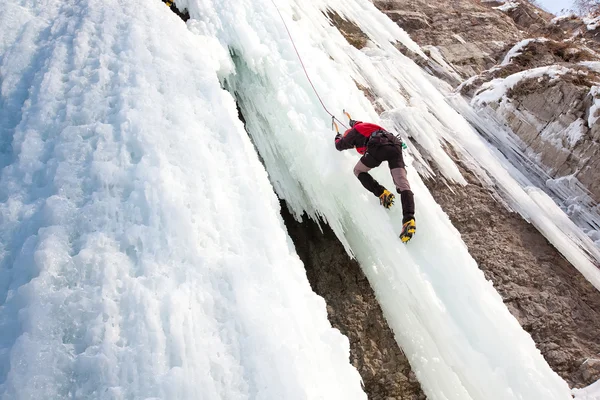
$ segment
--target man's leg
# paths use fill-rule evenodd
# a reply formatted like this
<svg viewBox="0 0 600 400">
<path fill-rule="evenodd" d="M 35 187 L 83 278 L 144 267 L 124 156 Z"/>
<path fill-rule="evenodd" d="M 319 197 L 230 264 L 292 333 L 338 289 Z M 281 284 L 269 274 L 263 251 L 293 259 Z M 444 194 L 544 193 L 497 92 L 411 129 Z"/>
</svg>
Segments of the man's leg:
<svg viewBox="0 0 600 400">
<path fill-rule="evenodd" d="M 368 172 L 370 170 L 380 165 L 382 163 L 367 154 L 360 159 L 354 168 L 354 173 L 364 187 L 376 196 L 379 197 L 384 192 L 385 188 L 376 181 Z"/>
<path fill-rule="evenodd" d="M 399 167 L 391 169 L 391 173 L 394 183 L 397 188 L 397 192 L 400 193 L 403 212 L 403 223 L 409 220 L 414 218 L 415 208 L 414 199 L 414 195 L 411 190 L 406 171 L 404 167 Z"/>
<path fill-rule="evenodd" d="M 388 161 L 392 178 L 399 194 L 400 194 L 403 213 L 403 223 L 404 223 L 414 218 L 415 210 L 414 195 L 410 187 L 403 159 L 401 146 L 387 146 L 383 151 L 385 157 Z"/>
</svg>

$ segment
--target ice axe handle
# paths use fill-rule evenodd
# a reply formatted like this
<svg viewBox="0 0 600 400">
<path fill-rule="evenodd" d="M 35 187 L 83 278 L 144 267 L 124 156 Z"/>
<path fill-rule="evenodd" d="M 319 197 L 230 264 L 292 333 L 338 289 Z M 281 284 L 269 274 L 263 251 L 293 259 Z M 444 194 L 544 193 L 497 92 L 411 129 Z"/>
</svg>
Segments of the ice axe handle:
<svg viewBox="0 0 600 400">
<path fill-rule="evenodd" d="M 335 121 L 335 117 L 332 117 L 332 129 L 335 128 L 336 133 L 339 134 L 340 132 L 339 133 L 339 128 L 336 122 Z"/>
</svg>

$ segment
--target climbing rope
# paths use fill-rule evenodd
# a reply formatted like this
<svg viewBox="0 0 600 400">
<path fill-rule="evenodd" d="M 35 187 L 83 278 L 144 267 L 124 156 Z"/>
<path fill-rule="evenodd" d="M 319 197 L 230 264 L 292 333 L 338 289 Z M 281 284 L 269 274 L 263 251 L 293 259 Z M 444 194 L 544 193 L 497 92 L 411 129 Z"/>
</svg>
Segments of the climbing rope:
<svg viewBox="0 0 600 400">
<path fill-rule="evenodd" d="M 332 118 L 332 129 L 334 126 L 339 134 L 339 128 L 335 122 L 336 120 L 345 128 L 347 128 L 342 121 L 338 119 L 328 110 L 316 89 L 308 73 L 304 64 L 301 56 L 296 46 L 292 36 L 284 19 L 281 13 L 274 0 L 271 1 L 278 13 L 286 30 L 292 44 L 302 67 L 309 83 L 320 102 L 323 108 Z"/>
</svg>

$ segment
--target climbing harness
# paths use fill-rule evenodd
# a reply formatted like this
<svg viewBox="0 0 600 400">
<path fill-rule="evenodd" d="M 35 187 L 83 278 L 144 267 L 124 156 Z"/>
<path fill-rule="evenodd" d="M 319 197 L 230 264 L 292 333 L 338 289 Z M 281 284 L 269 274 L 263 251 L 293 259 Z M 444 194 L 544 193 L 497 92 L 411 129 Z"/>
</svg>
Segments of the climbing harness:
<svg viewBox="0 0 600 400">
<path fill-rule="evenodd" d="M 339 129 L 335 121 L 337 121 L 345 128 L 347 128 L 342 121 L 341 121 L 333 114 L 328 110 L 316 89 L 308 73 L 304 64 L 301 56 L 296 46 L 292 36 L 284 19 L 281 13 L 274 0 L 271 0 L 272 3 L 279 15 L 286 30 L 290 40 L 293 46 L 298 58 L 303 69 L 308 81 L 326 113 L 332 117 L 332 130 L 334 126 L 339 134 Z"/>
</svg>

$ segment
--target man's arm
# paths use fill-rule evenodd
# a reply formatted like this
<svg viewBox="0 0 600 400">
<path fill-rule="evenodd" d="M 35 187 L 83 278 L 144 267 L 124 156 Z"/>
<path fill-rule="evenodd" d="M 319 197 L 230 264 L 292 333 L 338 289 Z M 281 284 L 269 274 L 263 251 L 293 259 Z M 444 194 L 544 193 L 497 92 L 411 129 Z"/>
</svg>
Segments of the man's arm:
<svg viewBox="0 0 600 400">
<path fill-rule="evenodd" d="M 338 133 L 335 138 L 335 146 L 338 151 L 342 151 L 348 149 L 354 148 L 355 146 L 354 139 L 356 135 L 361 135 L 353 128 L 346 131 L 343 136 Z"/>
</svg>

